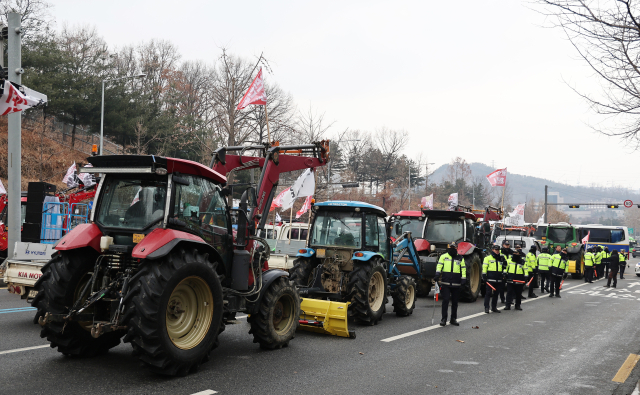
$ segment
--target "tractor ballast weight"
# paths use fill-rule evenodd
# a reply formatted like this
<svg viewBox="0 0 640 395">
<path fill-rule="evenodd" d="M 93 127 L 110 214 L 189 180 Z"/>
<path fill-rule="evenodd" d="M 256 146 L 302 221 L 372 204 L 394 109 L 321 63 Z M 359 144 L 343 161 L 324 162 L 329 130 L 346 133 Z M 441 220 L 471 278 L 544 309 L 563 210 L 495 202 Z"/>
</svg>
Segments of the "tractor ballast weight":
<svg viewBox="0 0 640 395">
<path fill-rule="evenodd" d="M 256 222 L 270 205 L 280 173 L 325 165 L 328 154 L 325 142 L 310 145 L 290 147 L 263 147 L 264 157 L 236 157 L 226 155 L 226 163 L 236 160 L 237 167 L 224 168 L 229 171 L 253 161 L 262 168 L 258 191 L 258 205 L 247 215 L 246 195 L 242 203 L 239 215 L 247 220 L 238 230 L 238 239 L 233 238 L 229 205 L 225 198 L 226 177 L 217 171 L 192 161 L 154 156 L 99 156 L 88 158 L 93 167 L 79 170 L 103 174 L 97 189 L 90 223 L 78 226 L 58 242 L 53 258 L 43 269 L 43 274 L 34 287 L 38 292 L 33 302 L 43 327 L 41 335 L 62 353 L 83 356 L 99 354 L 119 344 L 121 337 L 132 344 L 142 362 L 158 373 L 169 375 L 186 375 L 208 359 L 209 354 L 219 343 L 218 335 L 228 324 L 235 323 L 236 312 L 247 313 L 254 341 L 269 349 L 285 347 L 294 336 L 298 323 L 300 300 L 285 271 L 268 269 L 269 248 L 266 241 L 256 236 Z M 297 150 L 297 156 L 282 154 L 289 148 Z M 214 168 L 222 165 L 214 159 Z"/>
</svg>

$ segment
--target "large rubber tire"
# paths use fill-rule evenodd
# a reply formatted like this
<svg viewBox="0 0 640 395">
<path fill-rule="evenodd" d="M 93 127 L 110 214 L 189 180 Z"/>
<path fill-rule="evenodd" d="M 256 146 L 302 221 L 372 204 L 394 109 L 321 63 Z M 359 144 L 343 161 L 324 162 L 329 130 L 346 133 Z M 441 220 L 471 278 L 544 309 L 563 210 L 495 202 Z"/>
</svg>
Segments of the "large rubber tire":
<svg viewBox="0 0 640 395">
<path fill-rule="evenodd" d="M 299 326 L 300 306 L 300 298 L 294 286 L 290 282 L 288 278 L 283 276 L 272 282 L 260 301 L 257 313 L 252 314 L 247 318 L 251 328 L 249 332 L 254 338 L 254 343 L 259 343 L 261 348 L 266 349 L 278 349 L 288 346 L 289 341 L 295 337 L 295 332 Z"/>
<path fill-rule="evenodd" d="M 41 269 L 42 275 L 33 288 L 39 291 L 31 304 L 38 309 L 36 317 L 42 316 L 47 312 L 54 314 L 64 314 L 69 312 L 80 292 L 82 287 L 86 282 L 97 258 L 97 253 L 91 249 L 79 249 L 81 250 L 65 251 L 59 252 Z M 83 325 L 75 321 L 65 323 L 59 322 L 49 322 L 42 328 L 40 336 L 47 339 L 50 343 L 51 347 L 66 355 L 73 356 L 92 356 L 105 353 L 110 349 L 120 344 L 120 338 L 124 335 L 124 331 L 108 332 L 97 338 L 92 337 L 90 331 L 90 323 Z"/>
<path fill-rule="evenodd" d="M 465 257 L 466 270 L 467 276 L 467 281 L 462 290 L 461 300 L 464 302 L 475 302 L 480 294 L 481 278 L 482 269 L 480 257 L 478 253 L 472 253 L 470 257 Z"/>
<path fill-rule="evenodd" d="M 290 282 L 296 286 L 303 287 L 310 287 L 313 282 L 313 270 L 317 267 L 317 263 L 313 262 L 311 258 L 298 258 L 294 260 L 294 265 L 290 272 L 290 276 L 289 278 Z"/>
<path fill-rule="evenodd" d="M 584 276 L 584 253 L 581 251 L 576 258 L 576 261 L 580 261 L 580 273 L 571 273 L 571 278 L 574 279 L 582 279 Z"/>
<path fill-rule="evenodd" d="M 131 343 L 140 360 L 153 371 L 165 375 L 175 375 L 182 376 L 197 370 L 198 366 L 208 360 L 210 353 L 218 344 L 218 335 L 222 331 L 223 295 L 219 278 L 207 255 L 201 253 L 196 249 L 186 247 L 173 251 L 161 259 L 143 262 L 139 271 L 131 280 L 130 287 L 124 300 L 125 310 L 123 321 L 129 328 L 124 341 Z M 206 328 L 197 326 L 202 321 Z"/>
<path fill-rule="evenodd" d="M 367 261 L 369 262 L 354 263 L 354 268 L 350 275 L 348 284 L 350 305 L 349 308 L 355 320 L 361 323 L 371 325 L 375 325 L 381 320 L 384 313 L 387 300 L 386 296 L 387 282 L 386 272 L 383 265 L 377 261 Z"/>
<path fill-rule="evenodd" d="M 396 286 L 392 293 L 394 311 L 397 316 L 408 316 L 412 314 L 416 304 L 417 288 L 415 280 L 411 276 L 402 275 L 397 281 Z"/>
<path fill-rule="evenodd" d="M 426 279 L 421 279 L 416 281 L 417 287 L 417 296 L 420 297 L 428 297 L 429 293 L 431 292 L 432 286 L 432 281 L 431 279 L 425 280 Z"/>
</svg>

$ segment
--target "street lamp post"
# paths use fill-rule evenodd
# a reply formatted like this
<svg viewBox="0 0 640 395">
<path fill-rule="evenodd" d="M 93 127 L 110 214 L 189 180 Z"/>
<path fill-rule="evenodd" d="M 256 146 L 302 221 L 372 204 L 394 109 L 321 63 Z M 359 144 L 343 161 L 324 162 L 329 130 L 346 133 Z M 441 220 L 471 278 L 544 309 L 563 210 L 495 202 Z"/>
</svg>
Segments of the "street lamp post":
<svg viewBox="0 0 640 395">
<path fill-rule="evenodd" d="M 142 73 L 141 74 L 113 79 L 107 79 L 102 81 L 102 89 L 101 112 L 100 135 L 100 148 L 99 155 L 102 156 L 103 154 L 103 140 L 104 132 L 103 128 L 104 120 L 104 101 L 105 82 L 110 82 L 127 79 L 142 78 L 146 76 L 146 74 Z"/>
</svg>

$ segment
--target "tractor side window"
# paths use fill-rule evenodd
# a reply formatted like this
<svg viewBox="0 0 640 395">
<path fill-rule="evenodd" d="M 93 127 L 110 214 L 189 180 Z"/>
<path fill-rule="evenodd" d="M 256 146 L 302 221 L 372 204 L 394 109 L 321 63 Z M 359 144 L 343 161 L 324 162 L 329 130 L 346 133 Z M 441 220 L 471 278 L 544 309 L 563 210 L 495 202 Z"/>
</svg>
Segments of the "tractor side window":
<svg viewBox="0 0 640 395">
<path fill-rule="evenodd" d="M 380 244 L 380 251 L 385 258 L 388 259 L 387 255 L 389 248 L 389 239 L 387 235 L 386 222 L 384 218 L 378 216 L 378 237 Z"/>
<path fill-rule="evenodd" d="M 367 214 L 365 217 L 366 224 L 365 229 L 365 242 L 367 246 L 374 247 L 379 247 L 377 216 L 374 214 Z"/>
<path fill-rule="evenodd" d="M 185 185 L 176 183 L 174 207 L 174 216 L 178 219 L 187 223 L 187 226 L 199 233 L 203 232 L 210 232 L 214 228 L 218 228 L 227 229 L 227 215 L 226 206 L 222 198 L 219 193 L 219 187 L 214 183 L 202 178 L 194 176 L 180 175 L 181 178 L 188 181 L 190 185 Z"/>
<path fill-rule="evenodd" d="M 468 219 L 464 222 L 466 222 L 466 241 L 471 243 L 475 243 L 474 237 L 474 233 L 475 227 L 473 221 L 472 221 Z"/>
</svg>

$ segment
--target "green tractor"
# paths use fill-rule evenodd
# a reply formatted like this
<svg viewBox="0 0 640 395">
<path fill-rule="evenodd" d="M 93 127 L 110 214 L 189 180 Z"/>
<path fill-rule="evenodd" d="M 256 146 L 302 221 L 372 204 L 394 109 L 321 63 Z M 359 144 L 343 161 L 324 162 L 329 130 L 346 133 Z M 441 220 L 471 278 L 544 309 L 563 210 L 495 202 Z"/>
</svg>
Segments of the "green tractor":
<svg viewBox="0 0 640 395">
<path fill-rule="evenodd" d="M 552 254 L 556 247 L 566 248 L 569 258 L 566 272 L 571 274 L 572 279 L 581 279 L 584 275 L 584 247 L 579 238 L 579 232 L 577 228 L 566 222 L 560 222 L 556 224 L 548 224 L 546 231 L 546 235 L 543 239 L 542 243 L 549 248 L 549 252 Z"/>
</svg>

